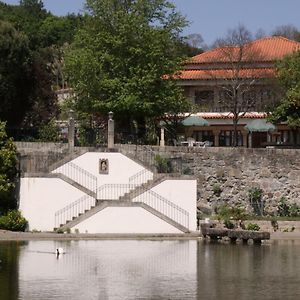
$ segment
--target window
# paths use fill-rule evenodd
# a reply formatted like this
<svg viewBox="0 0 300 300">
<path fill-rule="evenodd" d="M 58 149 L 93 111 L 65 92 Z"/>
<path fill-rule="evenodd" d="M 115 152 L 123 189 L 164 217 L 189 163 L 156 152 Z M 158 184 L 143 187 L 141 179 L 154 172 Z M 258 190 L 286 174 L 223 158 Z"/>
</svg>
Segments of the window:
<svg viewBox="0 0 300 300">
<path fill-rule="evenodd" d="M 212 90 L 204 90 L 200 91 L 195 91 L 195 104 L 200 105 L 213 104 L 210 102 L 213 102 L 214 98 L 214 91 Z"/>
<path fill-rule="evenodd" d="M 205 130 L 201 131 L 194 131 L 193 133 L 193 137 L 196 141 L 205 142 L 203 141 L 208 141 L 212 143 L 213 146 L 214 144 L 214 136 L 212 131 L 210 130 Z"/>
<path fill-rule="evenodd" d="M 219 137 L 219 146 L 222 146 L 229 147 L 234 145 L 233 141 L 234 137 L 234 131 L 232 130 L 223 130 L 225 131 L 221 131 Z M 237 146 L 243 146 L 243 137 L 241 133 L 242 132 L 238 130 L 237 133 Z"/>
</svg>

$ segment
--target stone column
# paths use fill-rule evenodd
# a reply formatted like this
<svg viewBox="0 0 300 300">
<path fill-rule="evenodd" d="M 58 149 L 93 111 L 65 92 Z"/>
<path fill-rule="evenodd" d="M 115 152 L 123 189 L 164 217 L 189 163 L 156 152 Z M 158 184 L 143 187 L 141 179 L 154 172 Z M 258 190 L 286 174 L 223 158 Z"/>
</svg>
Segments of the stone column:
<svg viewBox="0 0 300 300">
<path fill-rule="evenodd" d="M 72 152 L 74 149 L 75 130 L 75 124 L 74 115 L 74 111 L 70 109 L 69 114 L 68 132 L 68 147 L 70 152 Z"/>
<path fill-rule="evenodd" d="M 108 140 L 107 138 L 108 144 L 108 149 L 113 149 L 114 147 L 114 127 L 113 112 L 109 112 L 108 117 L 109 115 L 108 124 Z"/>
<path fill-rule="evenodd" d="M 252 148 L 252 132 L 250 132 L 248 136 L 248 147 L 251 148 Z"/>
<path fill-rule="evenodd" d="M 161 135 L 160 142 L 160 146 L 163 147 L 165 146 L 165 138 L 164 133 L 165 129 L 162 125 L 161 127 Z"/>
<path fill-rule="evenodd" d="M 215 147 L 219 147 L 219 140 L 220 130 L 213 130 L 214 140 L 214 145 Z"/>
<path fill-rule="evenodd" d="M 243 147 L 247 147 L 247 140 L 248 132 L 244 131 L 242 131 L 243 145 Z"/>
</svg>

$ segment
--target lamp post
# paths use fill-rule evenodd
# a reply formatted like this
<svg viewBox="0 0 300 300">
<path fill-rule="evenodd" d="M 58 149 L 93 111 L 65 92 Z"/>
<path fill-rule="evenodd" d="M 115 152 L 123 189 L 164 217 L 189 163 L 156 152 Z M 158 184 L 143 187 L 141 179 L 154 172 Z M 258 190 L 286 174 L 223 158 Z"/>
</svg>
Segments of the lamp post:
<svg viewBox="0 0 300 300">
<path fill-rule="evenodd" d="M 75 131 L 75 127 L 74 112 L 75 111 L 71 110 L 69 112 L 68 130 L 68 147 L 70 152 L 72 152 L 74 149 L 74 145 Z"/>
<path fill-rule="evenodd" d="M 113 113 L 111 110 L 108 114 L 108 149 L 113 149 L 114 147 L 114 126 Z"/>
</svg>

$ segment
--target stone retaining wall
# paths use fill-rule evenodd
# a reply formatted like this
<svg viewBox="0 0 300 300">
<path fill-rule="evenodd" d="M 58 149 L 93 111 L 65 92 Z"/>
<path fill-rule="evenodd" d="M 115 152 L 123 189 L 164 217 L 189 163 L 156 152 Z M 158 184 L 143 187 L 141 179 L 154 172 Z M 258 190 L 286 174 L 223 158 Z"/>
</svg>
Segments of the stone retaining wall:
<svg viewBox="0 0 300 300">
<path fill-rule="evenodd" d="M 263 200 L 265 203 L 265 212 L 272 214 L 276 213 L 278 202 L 281 197 L 285 197 L 289 202 L 300 204 L 300 149 L 260 149 L 238 148 L 207 148 L 185 147 L 162 147 L 150 146 L 118 145 L 120 151 L 142 157 L 142 152 L 147 152 L 153 155 L 157 154 L 169 158 L 176 163 L 177 168 L 180 164 L 182 172 L 191 173 L 197 178 L 198 188 L 198 203 L 213 209 L 217 206 L 224 203 L 234 204 L 242 204 L 248 211 L 252 210 L 249 201 L 248 193 L 250 188 L 257 187 L 263 189 Z"/>
<path fill-rule="evenodd" d="M 134 158 L 152 166 L 155 162 L 154 157 L 158 154 L 171 160 L 175 170 L 188 175 L 193 175 L 197 180 L 197 194 L 198 204 L 212 211 L 218 206 L 226 202 L 231 205 L 242 204 L 248 211 L 252 210 L 248 197 L 249 189 L 255 187 L 263 189 L 263 200 L 265 203 L 265 212 L 272 214 L 276 212 L 278 203 L 281 197 L 285 197 L 290 203 L 296 203 L 300 206 L 300 149 L 263 149 L 208 147 L 209 148 L 186 147 L 166 147 L 150 146 L 128 145 L 116 145 L 116 149 L 124 154 Z M 48 165 L 59 159 L 66 154 L 57 146 L 60 151 L 53 151 L 52 145 L 48 145 L 37 151 L 33 146 L 23 145 L 19 144 L 18 148 L 21 154 L 21 170 L 29 172 L 36 169 L 43 164 Z"/>
</svg>

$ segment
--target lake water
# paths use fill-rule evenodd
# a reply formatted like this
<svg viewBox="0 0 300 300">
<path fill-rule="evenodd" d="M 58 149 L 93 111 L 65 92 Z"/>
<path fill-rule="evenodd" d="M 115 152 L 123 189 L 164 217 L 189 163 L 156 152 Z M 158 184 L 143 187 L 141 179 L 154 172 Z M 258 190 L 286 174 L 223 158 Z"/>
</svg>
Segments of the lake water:
<svg viewBox="0 0 300 300">
<path fill-rule="evenodd" d="M 300 243 L 296 241 L 279 241 L 259 246 L 255 245 L 234 245 L 207 243 L 200 241 L 146 241 L 106 240 L 92 241 L 40 241 L 18 242 L 0 242 L 0 300 L 13 299 L 31 300 L 66 299 L 78 300 L 97 299 L 202 299 L 248 300 L 264 299 L 281 300 L 300 299 Z M 62 247 L 67 252 L 57 258 L 54 252 L 57 247 Z"/>
</svg>

